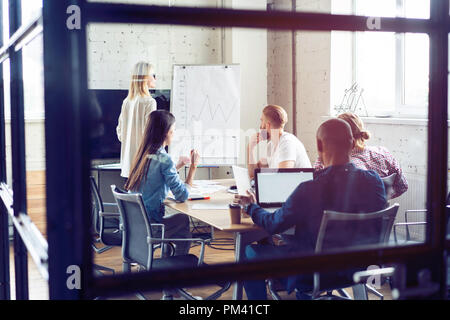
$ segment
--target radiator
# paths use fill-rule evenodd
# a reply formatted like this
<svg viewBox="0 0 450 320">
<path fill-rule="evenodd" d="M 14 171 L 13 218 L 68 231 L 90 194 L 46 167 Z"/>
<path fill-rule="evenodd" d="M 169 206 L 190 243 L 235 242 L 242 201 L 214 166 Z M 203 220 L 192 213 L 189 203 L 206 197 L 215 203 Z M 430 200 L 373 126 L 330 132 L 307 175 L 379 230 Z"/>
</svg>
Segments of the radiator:
<svg viewBox="0 0 450 320">
<path fill-rule="evenodd" d="M 405 210 L 422 210 L 426 208 L 426 176 L 406 173 L 405 176 L 408 182 L 408 189 L 404 194 L 397 198 L 389 200 L 391 204 L 396 203 L 400 205 L 395 222 L 396 223 L 400 223 L 405 222 Z M 416 226 L 409 226 L 409 233 L 412 240 L 419 241 L 423 241 L 425 238 L 425 225 L 420 225 Z M 409 212 L 407 215 L 407 222 L 426 222 L 426 212 Z M 397 227 L 397 235 L 400 241 L 403 241 L 406 237 L 406 227 Z M 393 239 L 393 234 L 391 234 L 391 239 Z"/>
</svg>

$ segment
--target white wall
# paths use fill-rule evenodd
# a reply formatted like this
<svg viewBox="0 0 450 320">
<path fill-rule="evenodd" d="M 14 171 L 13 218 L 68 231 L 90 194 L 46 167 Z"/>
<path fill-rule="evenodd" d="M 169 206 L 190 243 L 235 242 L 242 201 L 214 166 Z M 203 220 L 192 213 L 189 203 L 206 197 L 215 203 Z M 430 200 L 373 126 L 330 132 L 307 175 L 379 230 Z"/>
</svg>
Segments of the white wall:
<svg viewBox="0 0 450 320">
<path fill-rule="evenodd" d="M 295 35 L 296 67 L 296 112 L 294 116 L 292 93 L 292 32 L 271 31 L 269 35 L 269 44 L 270 42 L 268 61 L 269 73 L 268 84 L 268 96 L 269 102 L 283 106 L 288 113 L 289 121 L 285 130 L 293 132 L 293 122 L 296 122 L 297 136 L 304 144 L 311 161 L 314 162 L 317 156 L 315 144 L 315 135 L 317 128 L 322 121 L 321 117 L 329 114 L 329 104 L 330 82 L 329 78 L 331 47 L 330 32 L 308 32 L 298 31 Z M 321 0 L 319 1 L 297 1 L 296 11 L 331 12 L 331 0 Z M 273 0 L 273 10 L 292 10 L 292 0 Z"/>
<path fill-rule="evenodd" d="M 89 26 L 88 33 L 88 84 L 91 89 L 129 89 L 132 68 L 138 61 L 148 61 L 154 65 L 157 76 L 157 89 L 170 89 L 171 85 L 173 64 L 218 64 L 222 62 L 221 51 L 221 33 L 219 29 L 213 28 L 174 26 L 169 26 L 113 24 L 98 24 Z"/>
<path fill-rule="evenodd" d="M 330 80 L 331 38 L 329 32 L 297 32 L 296 40 L 297 86 L 297 113 L 294 118 L 297 126 L 297 135 L 304 145 L 313 164 L 317 157 L 315 134 L 320 124 L 330 116 Z M 401 218 L 405 209 L 425 208 L 427 157 L 427 122 L 418 120 L 372 119 L 364 119 L 368 130 L 372 132 L 372 139 L 368 140 L 368 145 L 381 145 L 387 147 L 399 162 L 409 183 L 409 190 L 402 196 L 393 201 L 400 203 L 400 213 L 397 217 Z M 275 47 L 269 46 L 268 64 L 269 68 L 268 73 L 272 79 L 268 79 L 268 95 L 270 103 L 284 104 L 287 109 L 292 108 L 291 91 L 290 92 L 291 81 L 289 70 L 292 66 L 290 55 L 292 48 L 292 42 L 289 34 L 276 32 L 271 32 L 269 36 L 269 43 Z M 330 12 L 331 8 L 331 0 L 308 1 L 297 1 L 297 11 Z M 290 0 L 273 0 L 275 8 L 288 10 Z"/>
<path fill-rule="evenodd" d="M 297 135 L 305 145 L 308 154 L 313 164 L 317 158 L 315 134 L 318 127 L 322 121 L 321 116 L 329 114 L 330 84 L 331 38 L 330 32 L 314 32 L 302 31 L 297 33 L 296 42 L 296 47 L 297 55 L 296 59 L 297 65 L 297 112 L 296 116 L 297 128 Z M 297 1 L 297 11 L 309 11 L 327 13 L 331 12 L 331 0 L 320 0 L 318 1 Z"/>
<path fill-rule="evenodd" d="M 96 24 L 90 26 L 88 30 L 88 39 L 89 87 L 93 89 L 128 89 L 132 67 L 137 61 L 146 60 L 154 64 L 156 68 L 158 89 L 171 89 L 172 64 L 206 64 L 237 63 L 241 64 L 241 128 L 245 131 L 249 129 L 255 129 L 259 127 L 259 113 L 267 103 L 267 30 L 262 30 L 231 28 L 226 29 L 218 28 L 119 24 Z M 205 0 L 203 1 L 172 1 L 172 4 L 197 5 L 221 6 L 238 9 L 253 9 L 266 10 L 266 0 L 236 0 L 228 1 Z M 245 163 L 245 136 L 241 136 L 241 143 L 239 163 Z M 163 1 L 152 1 L 152 3 L 168 4 Z M 135 4 L 139 1 L 127 1 Z"/>
<path fill-rule="evenodd" d="M 156 69 L 158 89 L 171 89 L 172 64 L 206 64 L 237 63 L 241 64 L 241 126 L 244 131 L 259 128 L 259 113 L 267 103 L 267 30 L 240 29 L 236 28 L 230 29 L 199 27 L 119 24 L 93 24 L 88 27 L 87 37 L 88 61 L 88 84 L 91 89 L 128 89 L 132 67 L 137 61 L 146 60 L 154 64 Z M 238 9 L 266 9 L 266 0 L 117 0 L 99 0 L 95 2 L 111 2 L 202 7 L 230 7 Z M 45 153 L 44 120 L 26 121 L 26 144 L 27 170 L 45 170 Z M 242 137 L 239 163 L 245 163 L 245 137 Z M 10 155 L 10 143 L 7 136 L 7 154 Z M 12 161 L 8 156 L 8 169 Z M 6 133 L 10 132 L 8 123 Z"/>
<path fill-rule="evenodd" d="M 171 88 L 172 63 L 240 63 L 242 72 L 241 85 L 241 127 L 244 131 L 258 128 L 261 109 L 268 103 L 278 104 L 286 108 L 290 119 L 286 130 L 292 131 L 292 123 L 296 121 L 298 138 L 303 141 L 312 162 L 316 159 L 315 133 L 319 125 L 329 116 L 330 96 L 330 74 L 331 41 L 329 32 L 297 32 L 296 41 L 297 61 L 297 113 L 294 117 L 292 110 L 292 42 L 291 33 L 237 28 L 231 29 L 164 26 L 123 25 L 94 25 L 90 27 L 88 35 L 89 63 L 89 84 L 91 88 L 128 89 L 131 67 L 137 60 L 144 59 L 155 63 L 158 79 L 158 88 Z M 385 145 L 394 155 L 400 163 L 408 179 L 424 186 L 426 173 L 426 157 L 427 129 L 426 122 L 397 122 L 379 120 L 366 120 L 367 127 L 372 133 L 373 137 L 367 144 Z M 27 168 L 44 169 L 44 160 L 43 123 L 27 123 Z M 171 0 L 171 5 L 183 5 L 242 8 L 266 10 L 266 0 Z M 330 12 L 330 0 L 307 1 L 297 1 L 297 11 Z M 414 187 L 409 192 L 416 193 L 407 196 L 417 200 L 415 206 L 425 205 L 423 192 Z M 290 10 L 291 0 L 272 0 L 275 10 Z M 245 163 L 245 140 L 242 139 L 240 164 Z M 155 4 L 167 5 L 168 1 L 150 1 Z M 150 3 L 146 0 L 127 2 L 138 3 Z M 407 200 L 397 199 L 401 202 Z"/>
<path fill-rule="evenodd" d="M 241 118 L 240 123 L 243 133 L 240 138 L 240 151 L 239 164 L 244 165 L 246 162 L 246 147 L 248 135 L 259 128 L 260 122 L 260 115 L 263 107 L 267 105 L 267 80 L 268 76 L 267 67 L 267 31 L 263 30 L 236 28 L 227 28 L 224 33 L 224 63 L 239 63 L 241 67 Z M 224 3 L 226 8 L 241 9 L 266 10 L 266 0 L 228 0 Z"/>
<path fill-rule="evenodd" d="M 26 171 L 40 171 L 45 170 L 45 136 L 44 119 L 37 119 L 35 120 L 25 120 L 25 151 Z M 11 127 L 10 119 L 5 120 L 5 140 L 6 154 L 7 176 L 7 181 L 10 186 L 12 186 L 12 177 L 11 146 Z"/>
</svg>

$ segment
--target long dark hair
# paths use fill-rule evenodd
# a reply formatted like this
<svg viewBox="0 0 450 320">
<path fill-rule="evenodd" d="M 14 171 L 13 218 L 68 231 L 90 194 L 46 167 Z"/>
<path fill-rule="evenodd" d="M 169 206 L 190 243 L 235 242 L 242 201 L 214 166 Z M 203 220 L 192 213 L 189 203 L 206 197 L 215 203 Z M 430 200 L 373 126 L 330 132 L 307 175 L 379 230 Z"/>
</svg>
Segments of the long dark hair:
<svg viewBox="0 0 450 320">
<path fill-rule="evenodd" d="M 125 189 L 128 190 L 137 191 L 145 178 L 151 161 L 150 155 L 156 154 L 156 152 L 160 149 L 164 142 L 170 129 L 175 122 L 175 117 L 170 112 L 163 110 L 154 110 L 150 115 L 147 121 L 144 136 L 137 152 L 134 158 L 129 177 L 125 185 Z"/>
</svg>

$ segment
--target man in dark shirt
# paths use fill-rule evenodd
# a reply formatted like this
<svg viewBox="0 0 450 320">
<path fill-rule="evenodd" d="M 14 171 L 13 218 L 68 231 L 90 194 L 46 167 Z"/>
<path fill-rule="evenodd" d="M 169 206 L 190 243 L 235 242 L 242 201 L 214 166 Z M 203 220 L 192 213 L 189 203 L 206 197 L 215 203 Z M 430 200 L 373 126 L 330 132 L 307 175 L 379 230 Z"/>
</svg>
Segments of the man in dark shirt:
<svg viewBox="0 0 450 320">
<path fill-rule="evenodd" d="M 251 245 L 246 247 L 246 259 L 251 260 L 281 256 L 291 252 L 304 253 L 313 253 L 324 210 L 355 213 L 364 213 L 373 212 L 384 209 L 387 204 L 384 186 L 378 174 L 373 171 L 367 171 L 356 168 L 350 161 L 350 154 L 354 144 L 350 126 L 344 121 L 340 119 L 330 119 L 322 124 L 317 131 L 317 147 L 320 159 L 326 168 L 315 173 L 314 179 L 300 184 L 280 209 L 271 213 L 256 205 L 255 196 L 251 193 L 247 196 L 236 196 L 236 201 L 244 206 L 245 211 L 251 216 L 254 223 L 262 227 L 270 234 L 280 233 L 295 225 L 294 242 L 288 245 L 275 247 L 268 245 Z M 260 281 L 247 281 L 244 285 L 248 299 L 267 299 L 264 280 Z M 312 277 L 306 281 L 304 277 L 297 276 L 287 279 L 288 292 L 294 289 L 307 290 L 310 284 L 305 287 L 302 283 L 312 283 Z M 344 231 L 343 237 L 347 236 Z"/>
</svg>

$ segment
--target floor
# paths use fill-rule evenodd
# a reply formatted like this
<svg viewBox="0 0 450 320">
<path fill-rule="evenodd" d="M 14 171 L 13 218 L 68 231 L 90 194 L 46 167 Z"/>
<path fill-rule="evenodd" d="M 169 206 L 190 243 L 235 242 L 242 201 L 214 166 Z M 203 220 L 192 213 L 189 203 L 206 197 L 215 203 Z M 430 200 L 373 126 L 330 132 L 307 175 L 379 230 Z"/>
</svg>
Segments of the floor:
<svg viewBox="0 0 450 320">
<path fill-rule="evenodd" d="M 41 232 L 46 236 L 45 217 L 45 176 L 43 172 L 27 172 L 28 211 L 31 218 Z M 232 234 L 226 233 L 214 230 L 214 241 L 212 246 L 207 246 L 205 254 L 205 262 L 210 264 L 234 262 L 234 246 L 232 240 Z M 32 300 L 45 300 L 49 298 L 48 293 L 48 284 L 42 277 L 36 267 L 30 256 L 29 258 L 29 298 Z M 93 253 L 94 259 L 94 263 L 108 267 L 113 269 L 117 272 L 121 272 L 122 268 L 121 248 L 115 247 L 101 254 Z M 206 297 L 218 288 L 211 286 L 196 288 L 187 288 L 191 293 L 198 296 Z M 15 299 L 14 258 L 14 253 L 11 245 L 10 255 L 11 293 L 11 298 Z M 388 300 L 391 299 L 391 293 L 388 285 L 384 284 L 378 291 L 384 295 L 384 299 Z M 143 293 L 149 299 L 160 299 L 162 295 L 161 292 Z M 232 288 L 221 296 L 219 300 L 228 300 L 232 299 Z M 280 293 L 282 299 L 296 299 L 294 294 L 288 295 L 285 293 Z M 135 295 L 116 297 L 113 299 L 137 299 Z M 199 255 L 200 246 L 192 247 L 190 252 Z M 369 299 L 377 300 L 379 298 L 369 293 Z M 209 231 L 209 228 L 197 228 L 196 231 Z M 137 271 L 137 267 L 133 267 L 132 271 Z M 347 292 L 352 295 L 351 288 Z M 245 292 L 244 299 L 246 299 Z"/>
<path fill-rule="evenodd" d="M 48 299 L 48 286 L 46 281 L 42 278 L 32 260 L 29 256 L 29 295 L 31 300 L 44 300 Z M 207 247 L 205 254 L 205 262 L 209 264 L 229 262 L 234 262 L 234 255 L 233 251 L 228 249 L 233 248 L 228 245 L 223 245 L 217 244 L 215 248 Z M 111 268 L 120 273 L 122 269 L 121 248 L 115 247 L 101 254 L 94 254 L 94 263 Z M 218 289 L 214 286 L 207 286 L 198 288 L 188 288 L 188 291 L 197 296 L 206 297 Z M 11 246 L 11 266 L 10 264 L 11 276 L 12 298 L 14 300 L 14 277 L 13 250 Z M 391 293 L 388 285 L 384 284 L 378 291 L 384 295 L 384 299 L 391 300 Z M 146 298 L 152 300 L 157 299 L 161 299 L 162 295 L 161 292 L 150 292 L 144 294 Z M 221 296 L 219 300 L 232 300 L 232 288 Z M 288 295 L 282 292 L 280 295 L 283 299 L 294 300 L 295 294 Z M 134 300 L 138 298 L 132 295 L 111 298 L 114 299 L 129 299 Z M 230 235 L 216 231 L 215 237 L 228 238 Z M 199 255 L 199 246 L 191 248 L 191 253 Z M 369 299 L 377 300 L 379 298 L 369 293 Z M 351 296 L 353 294 L 350 288 L 346 290 Z M 133 267 L 131 271 L 137 271 L 137 267 Z M 245 292 L 244 299 L 246 299 Z"/>
</svg>

